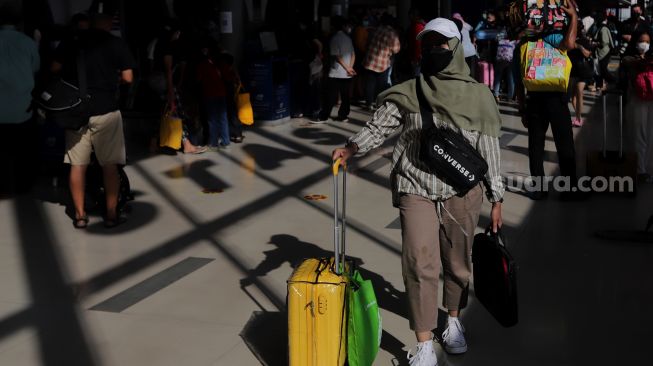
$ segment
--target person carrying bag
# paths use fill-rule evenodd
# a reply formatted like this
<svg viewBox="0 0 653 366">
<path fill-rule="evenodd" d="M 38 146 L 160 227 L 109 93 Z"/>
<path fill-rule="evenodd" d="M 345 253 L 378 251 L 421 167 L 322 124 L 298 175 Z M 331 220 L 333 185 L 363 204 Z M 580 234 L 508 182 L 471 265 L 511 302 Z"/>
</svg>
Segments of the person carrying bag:
<svg viewBox="0 0 653 366">
<path fill-rule="evenodd" d="M 36 93 L 34 100 L 38 107 L 43 110 L 45 115 L 63 129 L 70 130 L 78 130 L 88 124 L 91 116 L 89 109 L 91 98 L 88 93 L 86 69 L 86 61 L 83 49 L 79 50 L 77 56 L 77 77 L 78 85 L 76 86 L 60 78 L 56 78 Z"/>
<path fill-rule="evenodd" d="M 387 90 L 379 96 L 377 103 L 380 107 L 364 128 L 350 139 L 346 146 L 333 151 L 332 158 L 346 160 L 357 154 L 363 154 L 383 144 L 387 137 L 398 131 L 399 137 L 394 148 L 391 177 L 394 206 L 399 208 L 402 228 L 402 271 L 409 304 L 409 326 L 415 333 L 418 342 L 416 353 L 408 356 L 410 366 L 436 366 L 437 362 L 431 331 L 437 328 L 438 294 L 440 267 L 444 266 L 444 292 L 443 304 L 449 315 L 441 342 L 448 353 L 459 354 L 467 351 L 464 329 L 459 318 L 460 312 L 466 305 L 471 272 L 471 250 L 474 231 L 479 220 L 483 191 L 481 181 L 488 181 L 486 194 L 492 205 L 492 229 L 495 233 L 502 224 L 501 209 L 505 189 L 500 174 L 500 147 L 498 138 L 500 133 L 501 119 L 494 97 L 490 90 L 470 77 L 461 42 L 461 35 L 454 22 L 446 19 L 438 18 L 429 22 L 417 37 L 422 43 L 421 75 Z M 469 177 L 473 171 L 474 179 L 469 187 L 452 177 Z M 486 162 L 487 168 L 476 170 L 466 159 L 474 159 L 482 167 Z M 441 138 L 448 145 L 446 151 L 441 145 L 436 149 L 435 138 Z M 424 145 L 432 151 L 427 154 L 422 152 Z M 422 103 L 429 108 L 424 113 L 420 107 Z"/>
<path fill-rule="evenodd" d="M 521 48 L 522 54 L 522 85 L 528 92 L 527 98 L 520 98 L 520 110 L 523 124 L 528 130 L 528 147 L 529 165 L 532 185 L 529 189 L 529 197 L 534 200 L 545 200 L 548 196 L 548 183 L 545 178 L 544 161 L 547 130 L 551 127 L 559 161 L 560 175 L 569 182 L 569 190 L 561 192 L 560 199 L 569 201 L 586 199 L 587 195 L 576 188 L 578 184 L 575 148 L 568 102 L 567 86 L 569 82 L 571 63 L 566 53 L 576 48 L 578 25 L 578 17 L 575 0 L 566 0 L 567 5 L 561 7 L 570 19 L 569 25 L 563 33 L 542 34 L 534 38 L 527 38 Z M 523 95 L 522 89 L 519 95 Z"/>
<path fill-rule="evenodd" d="M 382 321 L 379 307 L 374 290 L 372 282 L 364 279 L 357 269 L 350 278 L 348 290 L 348 320 L 347 331 L 348 353 L 347 357 L 349 366 L 372 366 L 380 348 L 382 332 Z"/>
<path fill-rule="evenodd" d="M 175 150 L 179 150 L 182 146 L 183 128 L 183 120 L 172 112 L 169 107 L 166 106 L 165 111 L 162 117 L 160 125 L 160 130 L 159 143 L 160 147 L 168 147 Z"/>
</svg>

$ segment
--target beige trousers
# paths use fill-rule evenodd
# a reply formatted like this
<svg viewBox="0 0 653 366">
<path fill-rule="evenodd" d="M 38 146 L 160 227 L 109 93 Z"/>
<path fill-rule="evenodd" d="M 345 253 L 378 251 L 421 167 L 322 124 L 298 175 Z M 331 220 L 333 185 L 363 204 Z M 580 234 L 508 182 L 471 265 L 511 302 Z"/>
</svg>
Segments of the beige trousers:
<svg viewBox="0 0 653 366">
<path fill-rule="evenodd" d="M 66 149 L 66 153 L 64 157 L 64 162 L 72 165 L 89 165 L 91 160 L 91 154 L 94 150 L 97 160 L 101 166 L 112 164 L 125 165 L 126 157 L 122 118 L 120 110 L 118 110 L 105 114 L 91 117 L 87 126 L 83 127 L 78 131 L 65 130 Z"/>
<path fill-rule="evenodd" d="M 442 265 L 444 276 L 443 306 L 449 310 L 459 310 L 465 307 L 467 300 L 467 290 L 471 273 L 471 251 L 475 229 L 478 223 L 482 200 L 483 191 L 480 185 L 470 191 L 463 197 L 454 197 L 441 203 L 435 202 L 421 196 L 405 194 L 400 197 L 399 205 L 402 229 L 402 271 L 409 304 L 409 319 L 411 329 L 418 332 L 430 331 L 437 328 L 439 274 Z"/>
</svg>

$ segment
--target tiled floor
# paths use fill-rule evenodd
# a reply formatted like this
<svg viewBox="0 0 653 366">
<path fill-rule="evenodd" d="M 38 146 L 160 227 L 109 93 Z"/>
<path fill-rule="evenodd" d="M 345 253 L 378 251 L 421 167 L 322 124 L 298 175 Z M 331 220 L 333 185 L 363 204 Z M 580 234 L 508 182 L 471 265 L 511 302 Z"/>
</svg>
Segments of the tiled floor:
<svg viewBox="0 0 653 366">
<path fill-rule="evenodd" d="M 284 307 L 287 277 L 301 258 L 319 255 L 332 248 L 332 200 L 308 201 L 304 196 L 318 193 L 332 198 L 332 180 L 328 166 L 331 150 L 362 125 L 369 115 L 354 109 L 351 122 L 312 125 L 299 118 L 286 125 L 249 130 L 245 143 L 223 151 L 196 156 L 154 156 L 135 159 L 126 169 L 137 195 L 126 225 L 107 232 L 96 215 L 87 231 L 74 230 L 63 206 L 49 200 L 0 200 L 0 366 L 62 365 L 184 365 L 189 366 L 258 365 L 257 356 L 270 365 L 283 364 L 285 349 Z M 645 365 L 650 364 L 653 320 L 649 305 L 653 302 L 653 246 L 598 240 L 593 233 L 601 228 L 642 229 L 653 208 L 653 186 L 642 186 L 636 198 L 595 195 L 587 202 L 573 203 L 559 202 L 555 194 L 546 201 L 534 202 L 518 193 L 507 193 L 504 214 L 508 244 L 519 264 L 520 324 L 507 330 L 498 325 L 471 295 L 469 307 L 463 314 L 470 351 L 464 356 L 446 356 L 437 345 L 441 365 Z M 348 190 L 348 254 L 362 259 L 368 277 L 372 277 L 383 312 L 384 337 L 377 365 L 405 364 L 405 351 L 414 345 L 414 337 L 408 329 L 400 264 L 401 244 L 397 210 L 390 205 L 388 144 L 352 164 Z M 507 177 L 527 175 L 527 135 L 510 104 L 501 105 L 504 121 L 502 173 Z M 88 310 L 191 257 L 213 259 L 201 267 L 164 284 L 138 287 L 148 296 L 119 312 Z M 579 170 L 584 171 L 584 154 L 600 140 L 599 102 L 590 96 L 587 101 L 588 124 L 577 132 Z M 552 139 L 546 143 L 552 161 L 545 164 L 548 172 L 557 170 Z M 489 205 L 485 204 L 479 231 L 488 223 Z M 204 188 L 223 190 L 215 194 L 202 194 Z M 56 197 L 50 191 L 38 196 Z"/>
</svg>

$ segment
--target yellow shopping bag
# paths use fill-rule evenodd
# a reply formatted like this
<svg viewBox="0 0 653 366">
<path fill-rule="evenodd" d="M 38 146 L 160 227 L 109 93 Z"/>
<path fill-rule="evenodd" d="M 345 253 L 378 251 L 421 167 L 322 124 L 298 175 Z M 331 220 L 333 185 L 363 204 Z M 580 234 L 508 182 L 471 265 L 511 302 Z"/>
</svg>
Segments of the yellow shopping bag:
<svg viewBox="0 0 653 366">
<path fill-rule="evenodd" d="M 183 134 L 182 119 L 174 115 L 168 111 L 166 111 L 163 116 L 161 120 L 160 127 L 160 140 L 159 145 L 162 147 L 169 147 L 173 149 L 177 150 L 181 148 L 182 136 Z"/>
<path fill-rule="evenodd" d="M 253 109 L 251 104 L 250 95 L 249 93 L 243 91 L 242 83 L 237 88 L 235 95 L 238 118 L 242 124 L 247 125 L 252 125 L 254 122 Z"/>
<path fill-rule="evenodd" d="M 536 41 L 529 41 L 521 46 L 522 75 L 524 87 L 529 91 L 534 92 L 566 92 L 569 82 L 572 65 L 566 51 L 561 51 L 541 39 Z"/>
</svg>

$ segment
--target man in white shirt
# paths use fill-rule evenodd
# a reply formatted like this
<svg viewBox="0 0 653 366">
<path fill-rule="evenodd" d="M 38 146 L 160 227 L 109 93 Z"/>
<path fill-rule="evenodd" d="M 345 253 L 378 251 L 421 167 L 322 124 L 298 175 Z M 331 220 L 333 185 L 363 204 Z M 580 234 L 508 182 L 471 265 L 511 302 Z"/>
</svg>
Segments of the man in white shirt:
<svg viewBox="0 0 653 366">
<path fill-rule="evenodd" d="M 351 33 L 352 27 L 348 21 L 341 17 L 335 17 L 332 21 L 335 30 L 337 31 L 331 39 L 330 44 L 330 68 L 327 83 L 327 100 L 319 116 L 313 123 L 324 123 L 329 119 L 332 108 L 337 102 L 338 95 L 340 93 L 341 103 L 336 121 L 344 122 L 348 121 L 348 115 L 350 111 L 350 90 L 351 80 L 356 74 L 353 68 L 355 61 L 355 52 L 352 40 L 348 34 Z"/>
<path fill-rule="evenodd" d="M 583 34 L 587 34 L 587 33 L 595 22 L 594 18 L 590 15 L 586 15 L 582 20 L 583 28 Z"/>
</svg>

